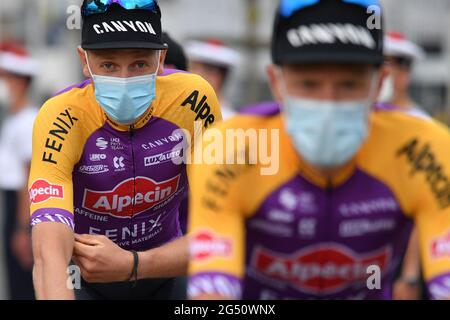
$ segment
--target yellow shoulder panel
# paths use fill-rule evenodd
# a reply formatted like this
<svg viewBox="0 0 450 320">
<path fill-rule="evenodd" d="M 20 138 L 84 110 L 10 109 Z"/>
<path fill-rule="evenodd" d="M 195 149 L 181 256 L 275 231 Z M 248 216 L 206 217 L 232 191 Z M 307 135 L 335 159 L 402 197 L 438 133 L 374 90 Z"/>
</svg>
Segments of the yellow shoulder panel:
<svg viewBox="0 0 450 320">
<path fill-rule="evenodd" d="M 40 209 L 47 208 L 63 209 L 73 214 L 72 173 L 74 166 L 79 160 L 82 154 L 85 142 L 92 133 L 104 124 L 105 118 L 99 107 L 95 102 L 92 85 L 81 89 L 76 88 L 48 100 L 40 110 L 34 124 L 33 133 L 33 151 L 29 183 L 29 189 L 31 201 L 31 214 Z"/>
<path fill-rule="evenodd" d="M 419 233 L 420 246 L 425 276 L 428 281 L 432 279 L 446 274 L 450 276 L 450 211 L 450 135 L 448 129 L 439 123 L 432 121 L 423 121 L 398 112 L 380 112 L 373 115 L 372 135 L 364 147 L 358 158 L 359 166 L 385 183 L 390 187 L 399 200 L 404 212 L 413 218 Z"/>
<path fill-rule="evenodd" d="M 192 74 L 179 72 L 170 75 L 158 77 L 155 108 L 154 115 L 165 119 L 175 124 L 179 127 L 188 130 L 192 133 L 194 129 L 194 122 L 198 121 L 204 128 L 212 127 L 212 125 L 221 121 L 222 117 L 218 100 L 216 94 L 210 84 L 200 76 Z"/>
</svg>

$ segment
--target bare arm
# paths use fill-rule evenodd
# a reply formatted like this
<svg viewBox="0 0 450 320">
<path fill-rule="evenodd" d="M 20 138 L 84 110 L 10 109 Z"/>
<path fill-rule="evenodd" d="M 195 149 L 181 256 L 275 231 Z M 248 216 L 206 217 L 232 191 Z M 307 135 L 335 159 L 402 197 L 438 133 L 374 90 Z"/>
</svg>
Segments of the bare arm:
<svg viewBox="0 0 450 320">
<path fill-rule="evenodd" d="M 130 278 L 133 268 L 133 255 L 128 251 L 121 248 L 105 236 L 91 235 L 75 235 L 75 242 L 73 259 L 80 268 L 84 280 L 94 283 L 104 283 L 122 281 L 126 281 Z M 188 257 L 188 242 L 185 236 L 161 247 L 138 253 L 139 261 L 138 270 L 137 274 L 139 279 L 156 278 L 168 278 L 180 276 L 187 274 Z"/>
<path fill-rule="evenodd" d="M 408 246 L 403 262 L 401 274 L 394 284 L 393 299 L 398 300 L 418 300 L 421 296 L 420 280 L 421 272 L 418 235 L 416 229 L 413 229 L 410 238 Z"/>
<path fill-rule="evenodd" d="M 152 249 L 148 251 L 139 253 L 139 261 L 138 275 L 139 279 L 152 278 L 165 278 L 182 276 L 187 274 L 188 261 L 189 257 L 188 241 L 186 236 L 185 236 L 158 248 Z"/>
<path fill-rule="evenodd" d="M 32 233 L 33 253 L 35 262 L 33 272 L 33 280 L 37 300 L 74 300 L 74 295 L 73 290 L 69 289 L 67 285 L 68 274 L 66 273 L 72 254 L 74 242 L 74 232 L 67 226 L 60 223 L 47 222 L 41 223 L 33 227 Z"/>
<path fill-rule="evenodd" d="M 411 234 L 410 239 L 407 250 L 405 256 L 404 263 L 402 269 L 402 277 L 407 278 L 416 279 L 420 278 L 421 269 L 420 264 L 419 243 L 417 231 L 415 228 Z"/>
</svg>

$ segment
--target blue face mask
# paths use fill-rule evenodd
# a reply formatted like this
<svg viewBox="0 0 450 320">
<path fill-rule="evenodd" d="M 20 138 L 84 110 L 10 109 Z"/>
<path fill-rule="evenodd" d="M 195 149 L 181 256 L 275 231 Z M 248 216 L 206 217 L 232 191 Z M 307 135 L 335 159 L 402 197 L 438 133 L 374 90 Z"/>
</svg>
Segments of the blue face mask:
<svg viewBox="0 0 450 320">
<path fill-rule="evenodd" d="M 315 100 L 292 97 L 286 94 L 284 105 L 286 127 L 287 131 L 291 138 L 297 151 L 308 163 L 320 168 L 336 168 L 350 161 L 356 154 L 367 137 L 369 130 L 369 118 L 371 107 L 371 98 L 360 101 L 343 102 Z"/>
<path fill-rule="evenodd" d="M 366 138 L 368 134 L 368 122 L 370 106 L 366 101 L 356 102 L 339 102 L 312 100 L 291 98 L 287 98 L 285 104 L 287 130 L 292 139 L 297 151 L 312 165 L 322 168 L 334 168 L 344 164 L 350 160 L 355 155 Z"/>
<path fill-rule="evenodd" d="M 88 62 L 88 67 L 94 83 L 96 99 L 104 111 L 112 120 L 121 124 L 128 125 L 135 123 L 150 107 L 156 96 L 156 80 L 159 67 L 159 56 L 158 59 L 158 66 L 157 71 L 153 74 L 135 77 L 125 78 L 102 76 L 92 74 L 91 70 Z M 87 60 L 87 52 L 86 57 Z"/>
</svg>

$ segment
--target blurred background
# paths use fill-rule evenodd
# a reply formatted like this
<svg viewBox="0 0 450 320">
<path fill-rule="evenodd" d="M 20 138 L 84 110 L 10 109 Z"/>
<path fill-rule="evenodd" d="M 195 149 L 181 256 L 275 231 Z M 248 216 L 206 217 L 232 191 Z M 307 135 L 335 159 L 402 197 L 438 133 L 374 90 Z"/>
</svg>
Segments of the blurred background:
<svg viewBox="0 0 450 320">
<path fill-rule="evenodd" d="M 279 1 L 273 0 L 159 0 L 163 15 L 163 27 L 175 39 L 182 44 L 191 39 L 202 39 L 214 38 L 222 40 L 225 44 L 239 51 L 241 55 L 239 66 L 235 69 L 228 82 L 226 93 L 228 99 L 236 106 L 241 106 L 258 101 L 270 99 L 270 94 L 266 87 L 265 66 L 270 62 L 269 45 L 274 9 Z M 39 102 L 68 85 L 80 80 L 81 76 L 76 49 L 80 39 L 80 30 L 68 30 L 67 23 L 73 22 L 71 5 L 79 5 L 82 0 L 16 0 L 0 2 L 0 39 L 14 38 L 22 41 L 40 62 L 40 72 L 33 88 L 33 97 Z M 450 32 L 450 0 L 381 0 L 385 9 L 387 30 L 398 30 L 425 49 L 427 58 L 415 64 L 413 84 L 411 92 L 416 101 L 431 114 L 440 116 L 450 109 Z"/>
<path fill-rule="evenodd" d="M 225 94 L 227 101 L 237 108 L 253 103 L 270 99 L 264 68 L 270 63 L 269 46 L 274 9 L 279 1 L 271 0 L 159 0 L 163 15 L 163 29 L 182 45 L 186 44 L 189 40 L 219 39 L 238 52 L 240 57 L 227 82 Z M 16 0 L 12 1 L 0 1 L 0 42 L 10 39 L 21 41 L 39 62 L 40 68 L 32 87 L 31 97 L 35 106 L 40 106 L 49 97 L 69 85 L 81 81 L 82 77 L 76 49 L 80 41 L 80 30 L 76 30 L 80 23 L 77 8 L 82 0 Z M 382 0 L 385 11 L 387 30 L 396 30 L 401 32 L 424 49 L 427 57 L 414 65 L 411 94 L 415 101 L 432 116 L 450 125 L 450 31 L 450 0 Z M 8 299 L 4 284 L 1 252 L 0 253 L 0 299 Z M 0 108 L 0 125 L 5 112 L 5 108 Z"/>
</svg>

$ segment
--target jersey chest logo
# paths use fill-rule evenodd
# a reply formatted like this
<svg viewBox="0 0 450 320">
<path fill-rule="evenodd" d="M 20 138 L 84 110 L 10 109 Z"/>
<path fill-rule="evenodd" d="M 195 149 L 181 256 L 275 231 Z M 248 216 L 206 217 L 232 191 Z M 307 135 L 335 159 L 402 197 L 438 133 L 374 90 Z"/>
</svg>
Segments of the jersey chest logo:
<svg viewBox="0 0 450 320">
<path fill-rule="evenodd" d="M 368 267 L 374 265 L 379 267 L 382 273 L 386 270 L 390 257 L 390 249 L 387 247 L 379 251 L 363 255 L 360 255 L 347 248 L 340 246 L 331 244 L 327 246 L 314 246 L 298 252 L 292 255 L 282 255 L 260 247 L 256 249 L 253 255 L 251 265 L 260 274 L 274 281 L 290 283 L 294 287 L 303 292 L 312 293 L 329 294 L 341 291 L 353 283 L 365 281 L 369 276 L 368 271 Z"/>
<path fill-rule="evenodd" d="M 161 182 L 157 182 L 152 179 L 144 177 L 131 178 L 120 183 L 112 190 L 108 191 L 95 191 L 86 189 L 84 194 L 82 207 L 90 211 L 102 214 L 106 214 L 121 218 L 128 218 L 132 216 L 148 210 L 161 203 L 169 199 L 178 190 L 180 175 Z"/>
</svg>

